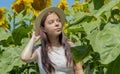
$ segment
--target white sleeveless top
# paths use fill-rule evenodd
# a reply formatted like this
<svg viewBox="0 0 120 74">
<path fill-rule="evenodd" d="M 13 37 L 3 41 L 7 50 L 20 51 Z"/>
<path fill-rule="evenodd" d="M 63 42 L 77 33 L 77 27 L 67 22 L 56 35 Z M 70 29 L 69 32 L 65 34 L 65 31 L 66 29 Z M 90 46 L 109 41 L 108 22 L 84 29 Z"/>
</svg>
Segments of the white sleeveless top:
<svg viewBox="0 0 120 74">
<path fill-rule="evenodd" d="M 72 66 L 71 68 L 67 68 L 66 65 L 67 60 L 66 60 L 64 48 L 62 47 L 58 48 L 60 49 L 54 49 L 49 51 L 48 54 L 48 55 L 50 59 L 55 65 L 55 72 L 51 74 L 74 74 L 73 71 Z M 40 74 L 46 74 L 44 68 L 42 66 L 41 59 L 42 61 L 41 56 L 40 52 L 42 51 L 40 51 L 41 47 L 40 47 L 37 49 L 36 49 L 38 57 L 38 60 L 37 60 L 40 72 Z"/>
</svg>

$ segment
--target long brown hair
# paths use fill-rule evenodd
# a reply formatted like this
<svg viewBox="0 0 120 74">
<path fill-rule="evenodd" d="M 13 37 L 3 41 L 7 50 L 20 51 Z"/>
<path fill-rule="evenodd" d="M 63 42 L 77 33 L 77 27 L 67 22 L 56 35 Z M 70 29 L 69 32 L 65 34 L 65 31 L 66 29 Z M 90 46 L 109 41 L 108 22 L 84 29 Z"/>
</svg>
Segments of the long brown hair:
<svg viewBox="0 0 120 74">
<path fill-rule="evenodd" d="M 41 62 L 42 60 L 42 65 L 44 69 L 47 74 L 53 74 L 51 73 L 55 71 L 54 65 L 56 65 L 52 62 L 51 61 L 48 55 L 48 50 L 49 52 L 48 47 L 49 45 L 50 47 L 51 43 L 49 39 L 47 34 L 44 29 L 44 24 L 47 17 L 49 15 L 52 13 L 56 13 L 53 11 L 51 11 L 49 12 L 45 15 L 44 16 L 42 19 L 39 30 L 41 38 L 41 60 L 42 58 Z M 73 62 L 73 60 L 70 53 L 70 46 L 68 42 L 66 37 L 65 37 L 63 32 L 61 32 L 61 34 L 59 36 L 59 41 L 61 45 L 62 45 L 65 50 L 65 55 L 67 59 L 67 61 L 66 66 L 69 67 L 70 67 L 70 66 Z"/>
</svg>

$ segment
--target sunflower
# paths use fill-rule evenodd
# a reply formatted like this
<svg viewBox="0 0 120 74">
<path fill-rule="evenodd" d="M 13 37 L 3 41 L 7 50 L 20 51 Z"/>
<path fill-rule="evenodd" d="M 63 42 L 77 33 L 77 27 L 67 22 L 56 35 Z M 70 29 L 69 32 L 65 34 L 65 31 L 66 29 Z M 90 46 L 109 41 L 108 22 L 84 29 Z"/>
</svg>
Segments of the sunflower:
<svg viewBox="0 0 120 74">
<path fill-rule="evenodd" d="M 74 5 L 72 6 L 75 13 L 76 12 L 80 10 L 80 6 L 79 2 L 76 1 Z"/>
<path fill-rule="evenodd" d="M 52 0 L 33 0 L 33 2 L 31 4 L 31 8 L 34 15 L 37 16 L 42 9 L 46 8 L 51 6 L 52 2 Z"/>
<path fill-rule="evenodd" d="M 89 7 L 88 6 L 89 2 L 83 2 L 80 6 L 80 10 L 84 12 L 88 12 L 89 14 L 90 10 L 89 12 Z"/>
<path fill-rule="evenodd" d="M 90 0 L 88 0 L 89 2 L 84 2 L 80 4 L 77 0 L 75 3 L 72 7 L 73 7 L 74 12 L 82 11 L 83 12 L 91 12 L 89 10 L 88 3 L 89 5 Z"/>
<path fill-rule="evenodd" d="M 27 7 L 29 8 L 26 10 L 29 10 L 27 11 L 32 10 L 33 13 L 36 17 L 38 15 L 41 10 L 47 7 L 51 6 L 52 2 L 52 0 L 16 0 L 12 5 L 11 7 L 15 13 L 19 13 Z"/>
<path fill-rule="evenodd" d="M 22 0 L 26 3 L 29 4 L 33 3 L 33 0 Z"/>
<path fill-rule="evenodd" d="M 23 10 L 25 9 L 25 4 L 23 0 L 18 0 L 14 3 L 13 3 L 11 7 L 15 13 L 19 13 Z"/>
<path fill-rule="evenodd" d="M 5 10 L 5 8 L 0 8 L 0 27 L 4 22 L 5 24 L 4 19 L 4 18 L 3 14 Z"/>
<path fill-rule="evenodd" d="M 27 7 L 25 6 L 30 6 L 30 4 L 34 1 L 30 0 L 18 0 L 14 2 L 11 7 L 12 8 L 14 12 L 18 14 L 19 13 Z"/>
<path fill-rule="evenodd" d="M 5 23 L 5 19 L 3 13 L 4 15 L 5 9 L 6 8 L 0 8 L 0 27 L 4 28 L 6 30 L 10 27 Z"/>
<path fill-rule="evenodd" d="M 62 0 L 58 3 L 57 7 L 63 9 L 65 11 L 69 10 L 68 9 L 68 4 L 66 0 Z"/>
<path fill-rule="evenodd" d="M 63 30 L 66 35 L 68 32 L 67 28 L 66 30 L 65 28 L 68 27 L 68 23 L 65 22 L 64 27 L 64 30 Z"/>
</svg>

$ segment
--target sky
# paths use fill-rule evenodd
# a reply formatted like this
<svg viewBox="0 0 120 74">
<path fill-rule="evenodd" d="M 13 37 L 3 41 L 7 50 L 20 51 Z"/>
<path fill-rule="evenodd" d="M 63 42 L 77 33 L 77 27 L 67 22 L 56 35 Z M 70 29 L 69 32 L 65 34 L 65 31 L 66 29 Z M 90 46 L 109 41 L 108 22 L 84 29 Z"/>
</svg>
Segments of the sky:
<svg viewBox="0 0 120 74">
<path fill-rule="evenodd" d="M 0 8 L 3 7 L 7 7 L 5 8 L 9 9 L 11 5 L 15 0 L 0 0 Z M 60 0 L 53 0 L 53 2 L 52 6 L 56 6 L 57 4 Z M 74 3 L 74 0 L 67 0 L 68 4 L 71 5 Z"/>
</svg>

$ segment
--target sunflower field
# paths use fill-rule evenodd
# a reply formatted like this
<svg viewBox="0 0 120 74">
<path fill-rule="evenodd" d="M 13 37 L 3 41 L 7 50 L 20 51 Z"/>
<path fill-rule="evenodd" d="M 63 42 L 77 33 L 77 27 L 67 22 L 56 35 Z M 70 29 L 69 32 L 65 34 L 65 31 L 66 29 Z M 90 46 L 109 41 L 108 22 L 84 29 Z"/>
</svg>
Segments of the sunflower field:
<svg viewBox="0 0 120 74">
<path fill-rule="evenodd" d="M 67 1 L 68 0 L 58 0 L 58 4 L 55 6 L 64 10 L 64 11 L 66 15 L 66 22 L 64 25 L 64 32 L 68 39 L 75 43 L 77 46 L 71 48 L 71 52 L 74 59 L 76 63 L 80 61 L 84 62 L 83 63 L 84 74 L 120 74 L 120 0 L 84 0 L 84 3 L 79 0 L 74 0 L 74 3 L 70 6 Z M 29 63 L 25 63 L 21 61 L 20 56 L 21 52 L 24 48 L 28 42 L 31 37 L 31 34 L 34 30 L 34 21 L 35 19 L 41 11 L 45 8 L 52 6 L 52 2 L 55 0 L 14 0 L 14 1 L 11 5 L 10 9 L 2 8 L 0 8 L 0 74 L 39 74 L 38 66 L 35 62 Z"/>
</svg>

